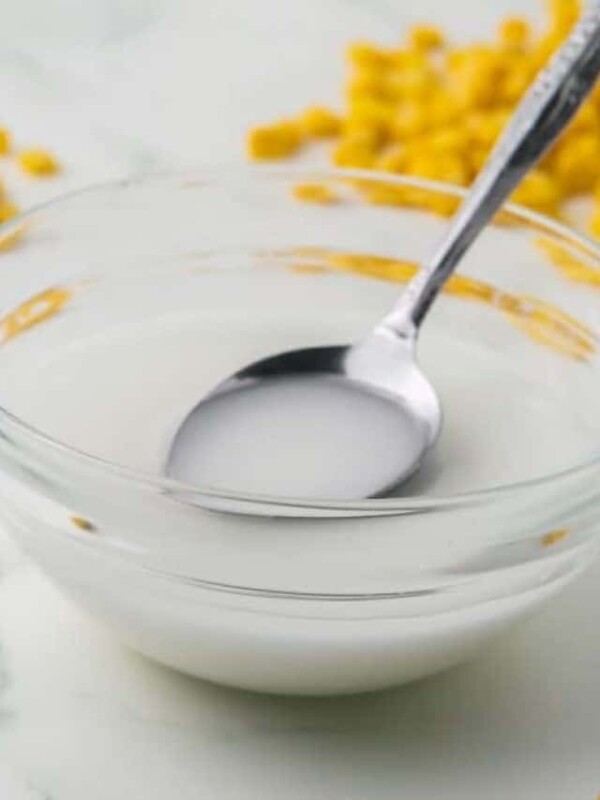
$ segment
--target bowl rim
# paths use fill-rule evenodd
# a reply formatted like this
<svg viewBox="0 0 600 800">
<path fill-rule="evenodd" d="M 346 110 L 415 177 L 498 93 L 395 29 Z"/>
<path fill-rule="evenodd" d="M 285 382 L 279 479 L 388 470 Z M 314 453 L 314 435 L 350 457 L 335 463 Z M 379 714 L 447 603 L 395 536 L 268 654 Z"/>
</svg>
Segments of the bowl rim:
<svg viewBox="0 0 600 800">
<path fill-rule="evenodd" d="M 0 418 L 16 431 L 56 453 L 76 460 L 87 466 L 127 482 L 161 490 L 179 500 L 215 510 L 229 510 L 232 503 L 238 512 L 263 515 L 306 516 L 330 515 L 361 516 L 393 515 L 483 503 L 514 492 L 526 491 L 579 475 L 600 466 L 600 441 L 597 454 L 557 470 L 518 481 L 496 484 L 462 492 L 423 496 L 417 495 L 398 498 L 370 498 L 354 501 L 311 498 L 290 498 L 232 491 L 205 486 L 193 485 L 136 468 L 129 467 L 69 445 L 37 428 L 0 405 Z M 338 169 L 330 167 L 241 165 L 230 166 L 212 166 L 195 169 L 171 170 L 91 183 L 35 205 L 0 225 L 0 237 L 10 233 L 38 214 L 91 194 L 162 182 L 181 181 L 189 187 L 192 180 L 200 186 L 235 180 L 261 181 L 270 178 L 293 181 L 360 180 L 412 188 L 462 199 L 468 194 L 468 189 L 439 181 L 399 174 L 392 174 L 371 170 Z M 515 217 L 571 245 L 578 246 L 600 262 L 600 245 L 588 236 L 544 215 L 513 203 L 502 206 Z"/>
</svg>

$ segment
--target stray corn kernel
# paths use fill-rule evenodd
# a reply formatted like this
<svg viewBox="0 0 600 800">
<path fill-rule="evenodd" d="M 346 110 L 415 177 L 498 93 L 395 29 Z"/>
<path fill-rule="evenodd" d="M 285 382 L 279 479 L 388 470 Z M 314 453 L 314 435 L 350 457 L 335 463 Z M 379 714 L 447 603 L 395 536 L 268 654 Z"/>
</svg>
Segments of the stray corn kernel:
<svg viewBox="0 0 600 800">
<path fill-rule="evenodd" d="M 461 158 L 449 153 L 441 153 L 439 154 L 421 154 L 416 156 L 409 162 L 407 172 L 412 175 L 419 176 L 435 180 L 444 181 L 458 185 L 464 185 L 468 182 L 469 174 Z"/>
<path fill-rule="evenodd" d="M 409 34 L 409 42 L 411 46 L 418 50 L 423 50 L 427 51 L 439 48 L 443 46 L 445 42 L 445 38 L 441 29 L 436 26 L 423 24 L 413 27 Z"/>
<path fill-rule="evenodd" d="M 587 133 L 574 136 L 569 140 L 563 140 L 556 152 L 553 161 L 554 172 L 569 196 L 585 193 L 592 190 L 597 180 L 597 170 L 600 163 L 600 141 L 596 135 Z"/>
<path fill-rule="evenodd" d="M 270 125 L 256 127 L 250 131 L 247 142 L 248 155 L 255 160 L 263 160 L 287 158 L 297 153 L 302 145 L 303 139 L 299 125 L 293 120 L 283 120 Z"/>
<path fill-rule="evenodd" d="M 369 67 L 356 70 L 347 84 L 345 94 L 348 105 L 352 108 L 356 104 L 362 102 L 371 102 L 374 100 L 384 100 L 394 93 L 393 77 L 394 73 L 388 74 L 387 71 L 376 68 Z"/>
<path fill-rule="evenodd" d="M 368 42 L 358 41 L 350 45 L 347 52 L 348 60 L 353 66 L 360 67 L 385 67 L 389 62 L 389 56 L 383 49 L 375 46 Z"/>
<path fill-rule="evenodd" d="M 73 525 L 83 531 L 92 532 L 96 530 L 95 526 L 92 522 L 85 518 L 77 516 L 71 516 L 70 520 Z"/>
<path fill-rule="evenodd" d="M 304 132 L 309 136 L 316 138 L 327 138 L 337 135 L 341 131 L 342 121 L 340 117 L 332 111 L 327 108 L 320 106 L 311 106 L 303 112 L 300 118 L 300 124 Z"/>
<path fill-rule="evenodd" d="M 21 223 L 21 225 L 0 235 L 0 253 L 10 250 L 20 242 L 25 232 L 25 225 Z"/>
<path fill-rule="evenodd" d="M 511 197 L 512 201 L 549 215 L 557 215 L 562 197 L 559 183 L 540 169 L 534 169 L 527 175 Z"/>
<path fill-rule="evenodd" d="M 11 139 L 10 132 L 5 128 L 0 128 L 0 155 L 4 155 L 8 154 L 11 148 Z"/>
<path fill-rule="evenodd" d="M 22 170 L 29 175 L 43 177 L 55 174 L 59 169 L 59 165 L 57 160 L 50 152 L 40 149 L 28 149 L 20 152 L 17 157 L 17 161 Z"/>
<path fill-rule="evenodd" d="M 336 166 L 361 169 L 368 169 L 373 167 L 376 160 L 377 152 L 367 141 L 351 138 L 341 140 L 333 152 L 332 157 L 333 162 Z"/>
<path fill-rule="evenodd" d="M 463 154 L 467 155 L 470 143 L 468 136 L 464 130 L 457 126 L 456 127 L 436 128 L 427 138 L 427 148 L 432 150 L 433 152 Z"/>
<path fill-rule="evenodd" d="M 72 291 L 63 287 L 58 287 L 46 290 L 30 298 L 0 320 L 0 328 L 3 342 L 15 337 L 26 330 L 56 315 L 72 297 Z"/>
<path fill-rule="evenodd" d="M 567 278 L 572 281 L 600 287 L 600 270 L 590 263 L 585 261 L 579 254 L 575 254 L 568 246 L 564 246 L 549 237 L 541 236 L 535 240 L 535 245 L 542 250 L 550 262 Z"/>
<path fill-rule="evenodd" d="M 454 78 L 454 91 L 458 104 L 466 111 L 474 109 L 486 109 L 493 106 L 496 99 L 496 88 L 498 80 L 498 71 L 493 63 L 483 59 L 479 62 L 475 62 L 462 70 Z"/>
<path fill-rule="evenodd" d="M 597 132 L 600 126 L 600 120 L 599 109 L 592 104 L 587 103 L 581 106 L 579 110 L 575 115 L 569 125 L 568 130 L 570 133 L 581 132 Z"/>
<path fill-rule="evenodd" d="M 541 540 L 542 546 L 547 547 L 555 545 L 562 541 L 570 534 L 567 528 L 562 528 L 551 531 L 543 536 Z"/>
<path fill-rule="evenodd" d="M 589 223 L 589 231 L 595 236 L 600 239 L 600 206 L 597 206 L 594 210 L 591 216 Z"/>
<path fill-rule="evenodd" d="M 461 114 L 461 110 L 452 95 L 445 90 L 438 90 L 434 96 L 430 99 L 427 110 L 428 119 L 432 127 L 438 127 L 449 126 L 457 122 L 460 118 Z"/>
<path fill-rule="evenodd" d="M 525 47 L 529 41 L 531 33 L 531 27 L 527 20 L 521 17 L 509 17 L 502 21 L 499 30 L 499 34 L 500 42 L 505 45 L 518 48 Z"/>
<path fill-rule="evenodd" d="M 516 104 L 521 98 L 531 84 L 531 76 L 526 72 L 515 69 L 508 72 L 502 77 L 498 89 L 499 96 L 503 102 L 509 105 Z"/>
<path fill-rule="evenodd" d="M 381 139 L 386 137 L 393 123 L 394 115 L 394 106 L 388 103 L 377 99 L 368 99 L 353 104 L 344 131 L 347 132 L 349 128 L 356 127 L 369 127 L 376 131 Z"/>
<path fill-rule="evenodd" d="M 400 173 L 406 168 L 407 156 L 405 148 L 399 144 L 395 144 L 389 149 L 377 160 L 376 167 L 383 171 L 394 173 Z"/>
<path fill-rule="evenodd" d="M 305 183 L 294 186 L 292 191 L 294 198 L 302 202 L 320 204 L 324 205 L 336 203 L 339 199 L 333 190 L 328 186 L 324 184 L 315 184 Z"/>
<path fill-rule="evenodd" d="M 418 103 L 412 103 L 404 105 L 392 121 L 390 128 L 396 140 L 405 141 L 413 140 L 418 136 L 424 132 L 429 126 L 429 121 L 426 110 Z"/>
<path fill-rule="evenodd" d="M 490 148 L 496 141 L 503 129 L 509 117 L 510 112 L 502 110 L 498 110 L 487 113 L 476 111 L 466 116 L 465 123 L 465 128 L 472 140 L 473 144 L 486 148 Z"/>
<path fill-rule="evenodd" d="M 548 0 L 548 8 L 550 13 L 551 23 L 555 32 L 563 37 L 566 37 L 582 12 L 580 0 Z"/>
<path fill-rule="evenodd" d="M 0 202 L 0 224 L 1 224 L 13 218 L 19 214 L 19 210 L 16 205 L 10 202 L 6 201 L 7 202 Z"/>
</svg>

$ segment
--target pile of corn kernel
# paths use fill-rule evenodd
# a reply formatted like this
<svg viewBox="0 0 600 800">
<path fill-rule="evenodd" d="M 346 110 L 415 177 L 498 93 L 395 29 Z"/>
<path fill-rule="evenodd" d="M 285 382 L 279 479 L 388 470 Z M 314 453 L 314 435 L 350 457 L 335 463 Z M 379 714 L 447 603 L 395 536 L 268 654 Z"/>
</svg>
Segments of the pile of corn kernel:
<svg viewBox="0 0 600 800">
<path fill-rule="evenodd" d="M 356 42 L 348 48 L 349 73 L 342 114 L 322 106 L 311 106 L 295 117 L 250 130 L 247 141 L 248 155 L 253 159 L 275 159 L 293 157 L 312 142 L 331 140 L 331 162 L 337 166 L 406 174 L 467 186 L 478 172 L 516 104 L 536 74 L 567 35 L 580 13 L 580 0 L 548 0 L 549 21 L 544 33 L 535 35 L 526 18 L 510 17 L 500 23 L 495 41 L 453 48 L 440 28 L 422 24 L 411 29 L 403 46 L 388 49 L 365 42 Z M 576 196 L 592 196 L 595 202 L 589 228 L 600 237 L 600 85 L 544 159 L 525 179 L 512 198 L 516 202 L 554 217 L 564 217 L 565 203 Z M 325 187 L 311 184 L 296 187 L 296 197 L 307 202 L 328 203 L 334 199 Z M 428 195 L 420 198 L 421 204 L 442 215 L 453 212 L 455 205 L 451 198 Z M 372 196 L 370 201 L 402 205 L 414 205 L 415 197 L 399 191 L 384 197 Z"/>
<path fill-rule="evenodd" d="M 0 157 L 5 158 L 13 156 L 19 169 L 25 174 L 34 177 L 47 177 L 53 175 L 59 171 L 59 164 L 55 157 L 46 150 L 34 148 L 14 151 L 11 134 L 8 129 L 0 127 Z M 0 224 L 9 220 L 19 213 L 19 209 L 10 197 L 4 184 L 0 179 Z"/>
</svg>

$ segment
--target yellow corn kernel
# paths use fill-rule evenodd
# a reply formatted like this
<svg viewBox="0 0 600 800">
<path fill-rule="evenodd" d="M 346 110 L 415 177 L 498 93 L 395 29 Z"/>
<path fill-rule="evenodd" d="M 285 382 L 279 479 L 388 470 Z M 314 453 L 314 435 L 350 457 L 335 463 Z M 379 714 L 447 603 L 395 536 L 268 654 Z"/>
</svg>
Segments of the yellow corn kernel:
<svg viewBox="0 0 600 800">
<path fill-rule="evenodd" d="M 328 186 L 324 184 L 317 184 L 305 183 L 294 186 L 292 192 L 294 198 L 302 202 L 322 205 L 333 204 L 340 200 L 333 190 Z"/>
<path fill-rule="evenodd" d="M 347 85 L 345 94 L 347 102 L 351 104 L 371 99 L 385 99 L 389 94 L 389 85 L 388 76 L 389 72 L 378 68 L 366 67 L 355 71 Z"/>
<path fill-rule="evenodd" d="M 564 41 L 565 34 L 552 30 L 537 42 L 530 56 L 531 63 L 534 68 L 539 70 L 542 67 L 546 65 L 551 57 Z"/>
<path fill-rule="evenodd" d="M 540 169 L 533 169 L 524 179 L 510 199 L 514 202 L 544 213 L 554 215 L 558 212 L 558 207 L 562 198 L 559 183 Z"/>
<path fill-rule="evenodd" d="M 8 201 L 3 201 L 5 202 L 0 202 L 0 224 L 1 224 L 13 218 L 18 215 L 19 209 L 12 203 Z"/>
<path fill-rule="evenodd" d="M 499 30 L 499 39 L 502 44 L 512 48 L 521 48 L 527 45 L 530 39 L 531 33 L 531 28 L 528 22 L 522 17 L 508 17 L 501 22 Z"/>
<path fill-rule="evenodd" d="M 518 102 L 529 87 L 531 83 L 531 76 L 528 71 L 520 70 L 509 70 L 501 79 L 498 89 L 498 95 L 504 103 L 512 105 Z"/>
<path fill-rule="evenodd" d="M 600 142 L 597 136 L 587 133 L 571 137 L 562 141 L 553 156 L 552 164 L 554 173 L 569 196 L 592 190 L 597 180 L 597 172 L 600 161 Z"/>
<path fill-rule="evenodd" d="M 306 135 L 316 138 L 327 138 L 335 136 L 340 132 L 342 124 L 342 120 L 336 113 L 325 107 L 319 106 L 310 106 L 304 111 L 300 117 L 300 126 Z"/>
<path fill-rule="evenodd" d="M 376 159 L 377 153 L 375 149 L 367 142 L 349 137 L 341 139 L 332 153 L 332 160 L 335 166 L 362 169 L 373 168 Z"/>
<path fill-rule="evenodd" d="M 416 187 L 406 187 L 402 189 L 401 201 L 395 204 L 425 210 L 441 216 L 450 216 L 456 211 L 460 202 L 459 199 L 443 191 L 438 193 L 430 190 L 423 190 Z M 421 170 L 412 174 L 423 176 L 423 171 Z"/>
<path fill-rule="evenodd" d="M 362 41 L 358 41 L 351 44 L 347 51 L 347 56 L 350 63 L 356 67 L 384 67 L 389 64 L 390 57 L 387 51 L 368 42 Z"/>
<path fill-rule="evenodd" d="M 23 223 L 21 225 L 12 227 L 10 230 L 0 235 L 0 253 L 10 250 L 20 242 L 25 232 L 26 227 Z"/>
<path fill-rule="evenodd" d="M 6 155 L 10 151 L 11 147 L 11 136 L 9 131 L 5 128 L 0 128 L 0 155 Z"/>
<path fill-rule="evenodd" d="M 470 147 L 467 157 L 467 161 L 471 169 L 473 175 L 475 175 L 482 169 L 490 154 L 490 147 L 480 146 Z"/>
<path fill-rule="evenodd" d="M 48 151 L 41 149 L 28 149 L 20 152 L 17 157 L 17 161 L 21 169 L 26 173 L 33 176 L 40 177 L 49 176 L 56 173 L 59 169 L 59 164 L 53 155 Z"/>
<path fill-rule="evenodd" d="M 408 261 L 399 261 L 387 258 L 363 254 L 345 253 L 341 254 L 335 253 L 327 256 L 328 263 L 331 268 L 350 272 L 390 281 L 406 282 L 412 278 L 418 270 L 418 265 Z M 368 187 L 364 181 L 361 187 L 361 193 L 368 189 L 394 189 L 400 187 L 395 187 L 390 184 L 385 184 L 370 182 Z"/>
<path fill-rule="evenodd" d="M 359 144 L 369 148 L 374 152 L 379 148 L 383 140 L 381 126 L 370 123 L 355 117 L 350 117 L 344 122 L 342 139 L 347 141 L 350 140 L 355 144 Z"/>
<path fill-rule="evenodd" d="M 488 284 L 479 281 L 464 275 L 454 274 L 450 279 L 445 287 L 446 292 L 453 295 L 485 303 L 493 303 L 499 291 Z"/>
<path fill-rule="evenodd" d="M 412 48 L 410 49 L 400 49 L 391 51 L 389 59 L 389 65 L 391 69 L 403 70 L 406 69 L 428 69 L 432 66 L 430 60 L 426 52 Z"/>
<path fill-rule="evenodd" d="M 542 546 L 547 547 L 553 546 L 564 540 L 569 534 L 569 528 L 561 528 L 553 530 L 546 534 L 541 538 L 541 542 Z"/>
<path fill-rule="evenodd" d="M 487 148 L 494 144 L 500 134 L 505 126 L 510 116 L 510 111 L 506 110 L 499 110 L 486 113 L 482 112 L 475 112 L 467 116 L 465 122 L 465 126 L 473 140 L 474 144 L 482 147 Z"/>
<path fill-rule="evenodd" d="M 440 193 L 440 194 L 434 193 L 427 198 L 426 202 L 422 204 L 422 207 L 427 209 L 438 216 L 449 217 L 455 214 L 460 204 L 460 200 L 450 195 Z"/>
<path fill-rule="evenodd" d="M 445 38 L 443 33 L 439 27 L 431 25 L 422 24 L 414 26 L 409 33 L 409 42 L 411 46 L 417 50 L 422 50 L 427 51 L 437 49 L 441 47 L 445 44 Z"/>
<path fill-rule="evenodd" d="M 496 97 L 496 75 L 489 74 L 485 69 L 480 70 L 476 66 L 467 70 L 465 69 L 462 75 L 456 79 L 455 90 L 455 95 L 459 104 L 465 109 L 473 109 L 486 108 L 492 105 Z"/>
<path fill-rule="evenodd" d="M 293 120 L 283 120 L 272 124 L 256 127 L 250 130 L 247 140 L 247 151 L 250 158 L 256 160 L 261 160 L 286 158 L 297 153 L 302 145 L 303 139 L 299 125 Z"/>
<path fill-rule="evenodd" d="M 573 133 L 592 132 L 597 132 L 600 124 L 600 117 L 598 109 L 592 103 L 586 102 L 580 108 L 570 123 L 565 133 L 568 135 Z"/>
<path fill-rule="evenodd" d="M 448 73 L 450 80 L 450 86 L 456 98 L 463 106 L 472 107 L 489 105 L 496 100 L 495 88 L 498 76 L 506 67 L 506 61 L 502 54 L 493 48 L 477 45 L 462 51 L 459 59 L 448 61 Z"/>
<path fill-rule="evenodd" d="M 352 104 L 347 122 L 347 127 L 358 127 L 363 126 L 378 128 L 383 135 L 387 133 L 394 117 L 394 106 L 388 103 L 375 98 L 369 98 Z"/>
<path fill-rule="evenodd" d="M 428 128 L 429 122 L 425 108 L 421 105 L 413 102 L 402 106 L 394 118 L 391 125 L 391 132 L 392 136 L 401 141 L 420 135 Z"/>
<path fill-rule="evenodd" d="M 438 83 L 435 75 L 430 69 L 414 68 L 406 68 L 390 73 L 388 77 L 388 90 L 391 96 L 400 100 L 409 100 L 424 101 L 433 97 L 437 88 Z"/>
<path fill-rule="evenodd" d="M 423 154 L 416 155 L 407 163 L 407 172 L 412 175 L 437 180 L 444 181 L 459 185 L 467 185 L 470 176 L 470 172 L 461 158 L 450 154 Z"/>
<path fill-rule="evenodd" d="M 588 102 L 596 107 L 600 107 L 600 83 L 597 82 L 590 92 Z"/>
<path fill-rule="evenodd" d="M 600 239 L 600 205 L 596 205 L 589 221 L 589 231 L 596 237 Z"/>
<path fill-rule="evenodd" d="M 399 173 L 404 171 L 407 161 L 407 155 L 404 146 L 399 144 L 395 144 L 384 153 L 376 162 L 376 168 L 383 171 L 394 173 Z"/>
<path fill-rule="evenodd" d="M 344 142 L 351 142 L 355 145 L 371 150 L 375 154 L 379 152 L 386 143 L 387 136 L 381 126 L 350 118 L 345 122 L 342 136 L 336 141 L 339 143 Z"/>
<path fill-rule="evenodd" d="M 361 191 L 366 200 L 373 205 L 378 205 L 394 207 L 400 207 L 411 206 L 410 194 L 411 190 L 401 186 L 395 186 L 391 184 L 374 183 L 360 187 Z"/>
<path fill-rule="evenodd" d="M 69 519 L 72 524 L 79 529 L 88 532 L 94 532 L 96 529 L 93 523 L 87 519 L 82 517 L 76 516 L 71 516 Z"/>
<path fill-rule="evenodd" d="M 461 115 L 461 111 L 454 99 L 448 92 L 443 91 L 439 91 L 429 99 L 427 110 L 427 115 L 430 121 L 432 127 L 439 127 L 451 125 L 457 121 Z"/>
<path fill-rule="evenodd" d="M 589 359 L 596 351 L 596 343 L 592 332 L 577 319 L 567 314 L 556 307 L 543 302 L 534 297 L 526 295 L 517 295 L 511 299 L 510 307 L 499 303 L 499 307 L 506 312 L 515 324 L 535 341 L 550 347 L 575 359 L 583 361 Z"/>
<path fill-rule="evenodd" d="M 444 63 L 447 71 L 451 73 L 454 73 L 462 69 L 468 61 L 470 56 L 470 49 L 465 47 L 466 48 L 456 48 L 448 51 L 445 55 Z"/>
<path fill-rule="evenodd" d="M 63 287 L 58 287 L 43 291 L 23 303 L 14 310 L 6 315 L 0 322 L 0 329 L 3 341 L 13 338 L 24 331 L 52 317 L 59 312 L 72 296 L 71 290 Z"/>
<path fill-rule="evenodd" d="M 581 4 L 580 0 L 548 0 L 548 7 L 552 29 L 558 33 L 566 36 L 581 14 Z"/>
<path fill-rule="evenodd" d="M 446 64 L 449 72 L 455 74 L 460 74 L 464 71 L 482 71 L 489 72 L 497 69 L 502 59 L 502 54 L 492 47 L 484 44 L 475 44 L 468 47 L 451 51 L 446 58 Z"/>
<path fill-rule="evenodd" d="M 459 154 L 463 153 L 467 154 L 469 147 L 470 139 L 466 131 L 458 127 L 448 127 L 446 128 L 435 128 L 423 141 L 423 146 L 428 150 L 442 152 Z"/>
<path fill-rule="evenodd" d="M 563 245 L 548 237 L 540 236 L 534 242 L 537 247 L 541 249 L 552 265 L 557 268 L 562 275 L 572 281 L 593 286 L 600 287 L 600 270 L 592 264 L 584 259 L 580 254 L 576 254 L 567 246 Z"/>
</svg>

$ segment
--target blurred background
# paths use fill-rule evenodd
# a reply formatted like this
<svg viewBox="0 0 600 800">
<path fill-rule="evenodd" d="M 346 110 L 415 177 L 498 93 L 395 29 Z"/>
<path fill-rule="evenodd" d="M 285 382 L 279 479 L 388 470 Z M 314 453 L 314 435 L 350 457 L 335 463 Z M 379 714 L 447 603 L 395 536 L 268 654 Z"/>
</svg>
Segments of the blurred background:
<svg viewBox="0 0 600 800">
<path fill-rule="evenodd" d="M 423 20 L 439 23 L 456 41 L 491 40 L 501 18 L 510 13 L 524 14 L 533 20 L 543 17 L 543 0 L 422 0 L 418 3 L 398 0 L 137 0 L 24 0 L 4 5 L 0 30 L 0 124 L 9 128 L 21 146 L 42 145 L 52 150 L 65 167 L 59 180 L 43 184 L 20 180 L 9 164 L 2 164 L 2 175 L 19 191 L 18 200 L 25 204 L 87 182 L 130 173 L 243 160 L 245 132 L 250 125 L 295 112 L 312 102 L 339 105 L 344 71 L 343 53 L 349 41 L 360 37 L 395 46 L 412 23 Z"/>
</svg>

